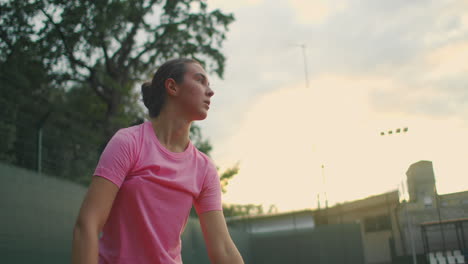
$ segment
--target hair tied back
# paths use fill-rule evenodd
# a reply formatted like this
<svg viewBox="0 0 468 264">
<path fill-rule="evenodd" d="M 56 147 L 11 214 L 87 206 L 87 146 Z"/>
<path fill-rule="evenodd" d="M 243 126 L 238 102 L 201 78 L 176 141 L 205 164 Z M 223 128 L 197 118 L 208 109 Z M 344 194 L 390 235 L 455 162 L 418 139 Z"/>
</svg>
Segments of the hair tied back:
<svg viewBox="0 0 468 264">
<path fill-rule="evenodd" d="M 151 89 L 152 83 L 149 81 L 145 82 L 144 82 L 141 87 L 143 101 L 145 106 L 148 108 L 152 107 L 151 106 L 151 99 L 150 101 L 151 95 Z"/>
</svg>

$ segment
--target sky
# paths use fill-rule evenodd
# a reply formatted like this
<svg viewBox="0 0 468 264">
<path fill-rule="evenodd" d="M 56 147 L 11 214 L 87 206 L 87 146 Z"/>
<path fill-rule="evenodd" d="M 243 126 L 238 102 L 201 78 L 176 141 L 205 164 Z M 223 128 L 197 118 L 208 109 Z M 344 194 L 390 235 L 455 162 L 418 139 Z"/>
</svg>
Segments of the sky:
<svg viewBox="0 0 468 264">
<path fill-rule="evenodd" d="M 223 199 L 224 203 L 276 205 L 280 212 L 317 207 L 317 194 L 323 206 L 325 193 L 330 205 L 367 197 L 396 189 L 406 177 L 405 173 L 410 165 L 421 160 L 432 160 L 439 194 L 468 190 L 468 79 L 468 1 L 452 0 L 393 0 L 329 1 L 309 0 L 207 0 L 209 8 L 233 13 L 236 20 L 230 27 L 222 50 L 227 58 L 225 74 L 223 80 L 211 75 L 212 87 L 215 91 L 208 118 L 198 123 L 213 146 L 212 158 L 222 170 L 240 162 L 240 172 L 230 182 Z M 379 132 L 406 128 L 408 132 L 381 136 Z M 308 66 L 306 75 L 304 60 Z"/>
</svg>

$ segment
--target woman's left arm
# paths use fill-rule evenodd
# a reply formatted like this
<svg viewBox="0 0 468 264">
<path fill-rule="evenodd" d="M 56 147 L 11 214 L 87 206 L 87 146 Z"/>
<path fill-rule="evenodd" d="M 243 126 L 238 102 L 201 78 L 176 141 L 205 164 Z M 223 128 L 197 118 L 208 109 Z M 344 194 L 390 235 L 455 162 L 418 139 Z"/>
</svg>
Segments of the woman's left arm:
<svg viewBox="0 0 468 264">
<path fill-rule="evenodd" d="M 200 214 L 199 218 L 209 257 L 212 264 L 243 264 L 244 262 L 240 254 L 230 236 L 223 213 L 222 211 L 209 211 L 204 213 Z"/>
</svg>

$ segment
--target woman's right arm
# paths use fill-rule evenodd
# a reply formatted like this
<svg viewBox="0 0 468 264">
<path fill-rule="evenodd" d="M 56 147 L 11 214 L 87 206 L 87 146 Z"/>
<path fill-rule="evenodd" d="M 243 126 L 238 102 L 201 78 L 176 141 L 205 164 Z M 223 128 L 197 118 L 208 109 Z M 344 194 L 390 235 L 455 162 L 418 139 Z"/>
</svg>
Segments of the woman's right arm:
<svg viewBox="0 0 468 264">
<path fill-rule="evenodd" d="M 78 217 L 73 230 L 72 260 L 72 264 L 98 264 L 98 248 L 99 234 L 107 220 L 110 211 L 116 195 L 119 189 L 117 185 L 102 177 L 97 176 L 93 176 L 92 180 L 80 209 Z"/>
</svg>

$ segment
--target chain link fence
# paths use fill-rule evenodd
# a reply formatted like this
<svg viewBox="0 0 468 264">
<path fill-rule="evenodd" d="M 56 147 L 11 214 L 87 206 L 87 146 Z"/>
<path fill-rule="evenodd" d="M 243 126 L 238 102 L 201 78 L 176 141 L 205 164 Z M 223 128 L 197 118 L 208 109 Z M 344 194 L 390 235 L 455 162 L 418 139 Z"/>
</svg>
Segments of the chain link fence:
<svg viewBox="0 0 468 264">
<path fill-rule="evenodd" d="M 19 105 L 4 98 L 0 98 L 0 112 L 2 117 L 0 121 L 0 161 L 10 164 L 42 173 L 72 180 L 84 184 L 88 183 L 90 176 L 95 168 L 102 148 L 103 137 L 94 130 L 84 129 L 81 123 L 86 121 L 77 114 L 61 111 L 37 109 L 28 110 L 24 105 Z"/>
</svg>

